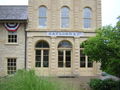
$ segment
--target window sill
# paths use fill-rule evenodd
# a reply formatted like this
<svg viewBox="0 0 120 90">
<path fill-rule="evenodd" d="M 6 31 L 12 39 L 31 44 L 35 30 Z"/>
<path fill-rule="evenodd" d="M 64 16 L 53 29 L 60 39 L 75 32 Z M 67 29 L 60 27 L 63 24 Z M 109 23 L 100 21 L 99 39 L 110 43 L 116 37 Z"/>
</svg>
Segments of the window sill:
<svg viewBox="0 0 120 90">
<path fill-rule="evenodd" d="M 18 45 L 18 43 L 5 43 L 5 45 Z"/>
</svg>

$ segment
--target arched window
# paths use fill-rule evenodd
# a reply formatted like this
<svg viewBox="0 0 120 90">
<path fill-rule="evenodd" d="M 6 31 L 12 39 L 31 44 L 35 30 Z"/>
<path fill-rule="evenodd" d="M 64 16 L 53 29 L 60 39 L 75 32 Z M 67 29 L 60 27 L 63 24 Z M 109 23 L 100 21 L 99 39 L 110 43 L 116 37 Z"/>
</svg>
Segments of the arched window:
<svg viewBox="0 0 120 90">
<path fill-rule="evenodd" d="M 91 28 L 92 13 L 91 8 L 84 8 L 84 15 L 83 20 L 84 18 L 83 22 L 84 20 L 84 28 Z"/>
<path fill-rule="evenodd" d="M 58 46 L 58 67 L 60 68 L 67 67 L 65 68 L 70 68 L 71 66 L 71 54 L 72 46 L 70 42 L 66 41 L 61 41 Z"/>
<path fill-rule="evenodd" d="M 41 41 L 37 43 L 35 47 L 35 57 L 36 55 L 35 60 L 35 67 L 49 67 L 49 47 L 48 43 L 44 41 Z"/>
<path fill-rule="evenodd" d="M 80 67 L 83 68 L 92 68 L 93 67 L 93 63 L 89 58 L 87 55 L 85 55 L 83 51 L 84 49 L 83 43 L 86 43 L 88 41 L 84 41 L 80 46 Z"/>
<path fill-rule="evenodd" d="M 41 6 L 39 9 L 39 27 L 44 28 L 47 26 L 47 8 L 45 6 Z"/>
<path fill-rule="evenodd" d="M 68 7 L 62 7 L 61 10 L 61 28 L 69 28 L 69 22 L 70 24 L 69 15 L 70 17 L 69 12 L 70 11 Z"/>
</svg>

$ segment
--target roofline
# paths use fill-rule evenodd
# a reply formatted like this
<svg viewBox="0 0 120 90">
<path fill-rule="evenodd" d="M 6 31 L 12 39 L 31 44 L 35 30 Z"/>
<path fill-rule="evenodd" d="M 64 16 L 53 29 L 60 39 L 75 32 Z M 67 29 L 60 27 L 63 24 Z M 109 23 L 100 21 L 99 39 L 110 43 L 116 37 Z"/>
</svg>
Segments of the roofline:
<svg viewBox="0 0 120 90">
<path fill-rule="evenodd" d="M 4 5 L 0 5 L 1 8 L 1 6 L 4 7 L 2 6 L 8 7 L 19 6 L 19 7 L 22 6 L 21 7 L 25 6 L 28 7 L 28 5 Z"/>
<path fill-rule="evenodd" d="M 0 19 L 0 21 L 27 21 L 29 19 Z"/>
</svg>

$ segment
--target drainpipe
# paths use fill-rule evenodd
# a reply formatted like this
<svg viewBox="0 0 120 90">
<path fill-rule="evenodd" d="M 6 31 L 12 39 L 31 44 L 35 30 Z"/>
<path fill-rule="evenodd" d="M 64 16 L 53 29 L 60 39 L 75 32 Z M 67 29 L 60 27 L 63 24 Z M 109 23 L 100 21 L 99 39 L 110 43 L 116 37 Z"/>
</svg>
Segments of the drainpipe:
<svg viewBox="0 0 120 90">
<path fill-rule="evenodd" d="M 25 67 L 25 71 L 27 68 L 27 31 L 26 30 L 27 26 L 27 22 L 25 22 L 24 26 L 25 38 L 25 65 L 24 63 Z"/>
</svg>

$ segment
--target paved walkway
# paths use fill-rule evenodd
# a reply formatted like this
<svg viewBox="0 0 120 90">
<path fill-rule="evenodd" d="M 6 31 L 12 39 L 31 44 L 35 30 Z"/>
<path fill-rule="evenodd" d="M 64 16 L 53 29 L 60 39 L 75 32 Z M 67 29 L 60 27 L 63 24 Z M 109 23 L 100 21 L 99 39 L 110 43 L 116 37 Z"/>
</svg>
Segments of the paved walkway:
<svg viewBox="0 0 120 90">
<path fill-rule="evenodd" d="M 84 76 L 80 76 L 82 77 L 68 78 L 51 78 L 51 80 L 57 83 L 59 83 L 60 86 L 61 84 L 62 89 L 60 90 L 90 90 L 89 85 L 88 87 L 88 82 L 89 82 L 91 78 L 100 78 L 98 77 L 92 77 Z"/>
</svg>

